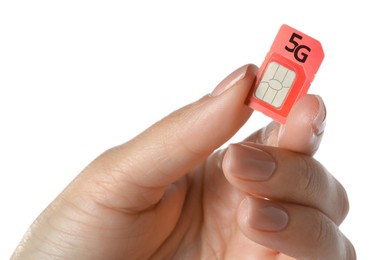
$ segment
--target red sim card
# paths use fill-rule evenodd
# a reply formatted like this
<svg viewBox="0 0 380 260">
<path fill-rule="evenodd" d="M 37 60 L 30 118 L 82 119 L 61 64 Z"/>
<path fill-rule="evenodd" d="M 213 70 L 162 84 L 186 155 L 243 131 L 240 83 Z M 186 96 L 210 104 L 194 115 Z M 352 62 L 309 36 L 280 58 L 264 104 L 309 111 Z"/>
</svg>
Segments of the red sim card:
<svg viewBox="0 0 380 260">
<path fill-rule="evenodd" d="M 301 32 L 287 25 L 282 25 L 258 73 L 258 80 L 248 101 L 251 108 L 260 111 L 281 123 L 285 123 L 287 117 L 292 107 L 300 97 L 306 94 L 315 75 L 324 57 L 324 53 L 320 42 Z"/>
</svg>

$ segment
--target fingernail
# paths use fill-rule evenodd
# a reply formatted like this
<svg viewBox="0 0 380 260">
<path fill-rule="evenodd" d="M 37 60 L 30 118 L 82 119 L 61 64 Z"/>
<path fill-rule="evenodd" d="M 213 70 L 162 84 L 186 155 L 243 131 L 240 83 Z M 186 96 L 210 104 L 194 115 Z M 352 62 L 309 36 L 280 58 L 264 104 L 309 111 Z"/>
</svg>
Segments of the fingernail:
<svg viewBox="0 0 380 260">
<path fill-rule="evenodd" d="M 221 94 L 233 86 L 238 82 L 245 77 L 249 65 L 244 65 L 246 66 L 241 67 L 233 72 L 217 85 L 217 86 L 212 92 L 210 95 L 215 97 Z"/>
<path fill-rule="evenodd" d="M 284 209 L 278 205 L 267 200 L 253 198 L 247 196 L 246 201 L 248 205 L 247 219 L 247 223 L 251 228 L 262 231 L 280 231 L 284 229 L 288 224 L 289 218 L 287 213 L 285 209 Z"/>
<path fill-rule="evenodd" d="M 269 179 L 273 174 L 277 166 L 275 161 L 271 155 L 261 149 L 243 144 L 231 144 L 227 152 L 228 153 L 228 161 L 227 170 L 235 177 L 251 181 L 264 181 Z"/>
<path fill-rule="evenodd" d="M 324 131 L 326 124 L 326 108 L 322 99 L 320 96 L 317 95 L 315 96 L 318 101 L 319 105 L 319 109 L 317 114 L 314 119 L 312 125 L 313 129 L 313 133 L 317 136 L 321 135 Z"/>
</svg>

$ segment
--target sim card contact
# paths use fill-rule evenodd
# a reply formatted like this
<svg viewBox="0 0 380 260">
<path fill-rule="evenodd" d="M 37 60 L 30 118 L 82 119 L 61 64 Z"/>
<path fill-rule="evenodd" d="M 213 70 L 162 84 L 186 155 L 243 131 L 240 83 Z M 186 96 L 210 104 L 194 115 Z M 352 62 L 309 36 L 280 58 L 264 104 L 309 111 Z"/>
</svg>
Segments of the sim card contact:
<svg viewBox="0 0 380 260">
<path fill-rule="evenodd" d="M 296 76 L 295 72 L 281 65 L 276 62 L 271 62 L 268 66 L 255 92 L 255 96 L 260 99 L 277 108 L 281 107 L 294 81 Z"/>
</svg>

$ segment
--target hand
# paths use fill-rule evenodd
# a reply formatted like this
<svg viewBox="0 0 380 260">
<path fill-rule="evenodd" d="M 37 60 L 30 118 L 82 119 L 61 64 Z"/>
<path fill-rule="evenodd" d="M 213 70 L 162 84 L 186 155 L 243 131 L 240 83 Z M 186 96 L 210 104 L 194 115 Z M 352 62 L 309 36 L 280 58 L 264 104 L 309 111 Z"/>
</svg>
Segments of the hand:
<svg viewBox="0 0 380 260">
<path fill-rule="evenodd" d="M 173 113 L 128 142 L 107 151 L 94 160 L 47 208 L 32 225 L 13 255 L 13 259 L 221 259 L 292 259 L 355 259 L 353 246 L 339 230 L 338 226 L 344 219 L 348 210 L 348 203 L 344 188 L 311 156 L 317 149 L 322 136 L 326 112 L 321 98 L 309 95 L 304 97 L 296 104 L 284 126 L 273 123 L 255 133 L 242 143 L 230 145 L 228 149 L 213 152 L 230 138 L 248 120 L 252 111 L 243 104 L 255 80 L 257 68 L 251 64 L 237 70 L 219 84 L 211 94 Z"/>
</svg>

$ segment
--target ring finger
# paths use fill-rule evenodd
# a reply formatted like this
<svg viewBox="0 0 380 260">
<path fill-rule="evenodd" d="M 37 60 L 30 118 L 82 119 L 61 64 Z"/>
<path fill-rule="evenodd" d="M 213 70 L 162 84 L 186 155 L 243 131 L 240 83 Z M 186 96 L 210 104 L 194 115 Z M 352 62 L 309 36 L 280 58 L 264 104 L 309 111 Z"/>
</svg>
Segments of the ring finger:
<svg viewBox="0 0 380 260">
<path fill-rule="evenodd" d="M 340 231 L 336 224 L 325 215 L 319 211 L 315 209 L 293 204 L 281 203 L 276 203 L 263 199 L 247 196 L 240 205 L 238 213 L 238 222 L 241 230 L 250 240 L 297 259 L 355 259 L 355 251 L 351 243 Z"/>
</svg>

